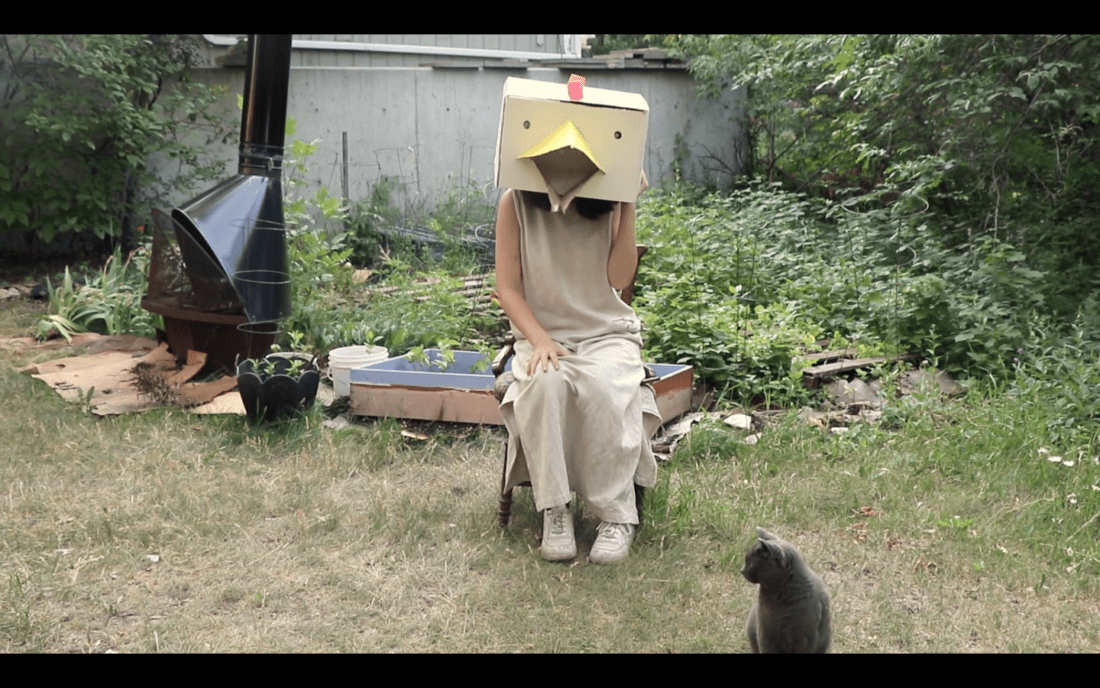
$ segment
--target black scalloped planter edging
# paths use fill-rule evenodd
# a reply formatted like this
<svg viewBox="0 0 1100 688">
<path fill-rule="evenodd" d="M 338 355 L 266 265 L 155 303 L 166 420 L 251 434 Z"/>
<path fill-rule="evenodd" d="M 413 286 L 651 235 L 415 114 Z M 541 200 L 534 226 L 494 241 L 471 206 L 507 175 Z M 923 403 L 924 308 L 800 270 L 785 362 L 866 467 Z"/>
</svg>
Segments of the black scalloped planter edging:
<svg viewBox="0 0 1100 688">
<path fill-rule="evenodd" d="M 262 419 L 268 421 L 292 415 L 299 411 L 309 410 L 316 398 L 320 377 L 315 358 L 307 358 L 300 355 L 275 353 L 267 355 L 264 359 L 273 361 L 274 370 L 270 375 L 256 369 L 256 361 L 250 359 L 237 364 L 237 384 L 248 418 L 252 420 Z M 305 367 L 297 373 L 297 379 L 287 374 L 293 357 L 307 362 Z"/>
</svg>

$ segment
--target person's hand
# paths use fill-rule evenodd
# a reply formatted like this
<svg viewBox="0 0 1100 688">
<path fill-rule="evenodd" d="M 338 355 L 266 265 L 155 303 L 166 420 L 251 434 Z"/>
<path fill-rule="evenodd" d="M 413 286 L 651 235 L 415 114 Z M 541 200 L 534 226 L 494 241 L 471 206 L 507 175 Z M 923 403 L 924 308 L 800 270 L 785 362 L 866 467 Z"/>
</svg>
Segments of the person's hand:
<svg viewBox="0 0 1100 688">
<path fill-rule="evenodd" d="M 534 347 L 531 358 L 528 363 L 527 370 L 528 376 L 533 376 L 541 363 L 542 371 L 545 373 L 548 369 L 548 363 L 552 363 L 555 370 L 559 369 L 558 357 L 569 355 L 568 351 L 558 343 L 550 340 L 548 343 Z"/>
<path fill-rule="evenodd" d="M 639 198 L 645 190 L 649 187 L 648 180 L 643 169 L 642 169 L 640 177 L 640 185 L 638 193 Z"/>
</svg>

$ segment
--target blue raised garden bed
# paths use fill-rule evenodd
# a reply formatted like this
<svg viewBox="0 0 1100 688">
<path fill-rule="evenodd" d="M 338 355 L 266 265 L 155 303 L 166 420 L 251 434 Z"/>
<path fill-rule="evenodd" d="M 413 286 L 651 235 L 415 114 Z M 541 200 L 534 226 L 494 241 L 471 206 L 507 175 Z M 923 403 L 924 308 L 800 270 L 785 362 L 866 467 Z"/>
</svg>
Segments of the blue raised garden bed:
<svg viewBox="0 0 1100 688">
<path fill-rule="evenodd" d="M 352 412 L 363 415 L 502 424 L 495 398 L 492 394 L 495 379 L 487 364 L 484 371 L 474 373 L 472 369 L 478 361 L 484 360 L 488 363 L 487 357 L 478 352 L 454 351 L 454 364 L 442 369 L 408 361 L 405 357 L 392 358 L 350 370 Z M 659 379 L 653 383 L 662 417 L 666 422 L 688 410 L 690 405 L 693 368 L 685 365 L 649 364 Z M 427 349 L 428 362 L 441 362 L 439 349 Z M 506 365 L 507 370 L 511 369 L 511 358 Z"/>
<path fill-rule="evenodd" d="M 412 387 L 461 389 L 470 390 L 493 390 L 494 376 L 488 366 L 489 360 L 483 353 L 465 351 L 452 351 L 455 359 L 453 365 L 440 369 L 441 357 L 439 349 L 426 349 L 425 353 L 430 363 L 439 363 L 430 367 L 423 364 L 410 362 L 404 357 L 398 357 L 370 364 L 360 368 L 350 370 L 350 380 L 352 384 L 389 385 L 399 385 Z M 471 369 L 481 360 L 485 361 L 485 370 L 477 373 Z M 511 359 L 505 368 L 511 370 Z"/>
</svg>

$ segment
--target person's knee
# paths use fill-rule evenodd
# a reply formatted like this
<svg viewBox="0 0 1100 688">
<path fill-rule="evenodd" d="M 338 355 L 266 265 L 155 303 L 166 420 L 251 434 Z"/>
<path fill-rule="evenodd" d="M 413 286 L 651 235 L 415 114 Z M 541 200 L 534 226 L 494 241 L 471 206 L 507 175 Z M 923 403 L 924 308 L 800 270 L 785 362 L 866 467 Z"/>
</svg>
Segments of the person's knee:
<svg viewBox="0 0 1100 688">
<path fill-rule="evenodd" d="M 532 397 L 539 397 L 547 399 L 565 399 L 577 395 L 577 389 L 571 373 L 564 366 L 557 370 L 550 368 L 546 372 L 538 371 L 531 380 L 529 391 Z"/>
</svg>

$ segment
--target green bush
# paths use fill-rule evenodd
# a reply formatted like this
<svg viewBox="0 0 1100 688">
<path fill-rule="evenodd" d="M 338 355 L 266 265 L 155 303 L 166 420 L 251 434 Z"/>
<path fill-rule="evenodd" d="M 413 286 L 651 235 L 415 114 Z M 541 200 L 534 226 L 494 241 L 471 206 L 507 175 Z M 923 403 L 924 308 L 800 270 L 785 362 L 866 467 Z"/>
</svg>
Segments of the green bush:
<svg viewBox="0 0 1100 688">
<path fill-rule="evenodd" d="M 800 350 L 834 329 L 825 329 L 829 313 L 807 314 L 809 299 L 791 300 L 791 288 L 811 258 L 804 251 L 816 245 L 819 235 L 827 230 L 810 201 L 766 187 L 750 188 L 731 194 L 699 194 L 698 190 L 683 186 L 646 195 L 638 210 L 638 240 L 651 248 L 641 263 L 635 304 L 646 325 L 645 342 L 647 359 L 664 362 L 693 363 L 699 376 L 737 398 L 794 402 L 806 396 L 792 362 Z"/>
<path fill-rule="evenodd" d="M 160 35 L 2 36 L 0 69 L 8 79 L 0 108 L 0 232 L 18 253 L 45 252 L 56 237 L 90 236 L 102 241 L 130 235 L 168 191 L 179 193 L 215 178 L 224 165 L 205 156 L 200 141 L 226 140 L 234 131 L 218 104 L 225 92 L 193 83 L 186 74 L 193 54 L 186 38 Z M 149 162 L 154 153 L 180 164 L 178 172 L 161 185 L 150 172 Z"/>
<path fill-rule="evenodd" d="M 1007 379 L 1018 351 L 1034 338 L 1038 327 L 1055 327 L 1048 318 L 1047 295 L 1061 286 L 1048 274 L 1030 266 L 1036 261 L 1003 240 L 981 237 L 965 252 L 944 247 L 926 229 L 926 217 L 920 213 L 899 218 L 887 211 L 849 213 L 826 201 L 808 199 L 771 186 L 750 184 L 729 194 L 703 194 L 688 188 L 657 190 L 645 196 L 638 213 L 639 241 L 651 247 L 640 268 L 636 304 L 646 324 L 646 351 L 651 360 L 693 363 L 698 375 L 737 398 L 795 403 L 803 398 L 795 358 L 819 338 L 839 338 L 858 346 L 863 354 L 915 351 L 957 374 Z M 1079 325 L 1091 334 L 1100 331 L 1097 309 L 1085 303 Z"/>
</svg>

